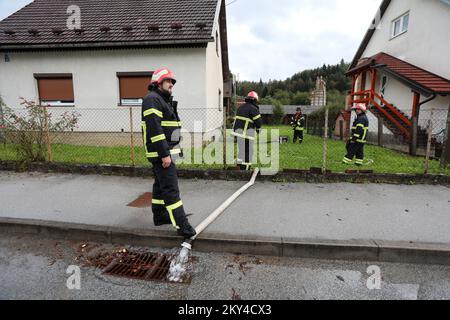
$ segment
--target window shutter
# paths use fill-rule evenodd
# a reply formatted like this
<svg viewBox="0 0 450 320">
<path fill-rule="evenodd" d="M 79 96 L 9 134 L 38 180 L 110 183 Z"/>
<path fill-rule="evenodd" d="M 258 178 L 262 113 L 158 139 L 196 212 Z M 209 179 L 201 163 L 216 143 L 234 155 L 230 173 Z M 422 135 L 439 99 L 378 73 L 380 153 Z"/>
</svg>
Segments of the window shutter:
<svg viewBox="0 0 450 320">
<path fill-rule="evenodd" d="M 152 78 L 148 76 L 119 76 L 120 88 L 120 99 L 141 99 L 145 97 L 148 92 L 148 87 Z"/>
<path fill-rule="evenodd" d="M 61 101 L 74 102 L 74 98 L 73 81 L 71 77 L 44 77 L 40 78 L 37 78 L 38 83 L 39 97 L 41 101 Z"/>
</svg>

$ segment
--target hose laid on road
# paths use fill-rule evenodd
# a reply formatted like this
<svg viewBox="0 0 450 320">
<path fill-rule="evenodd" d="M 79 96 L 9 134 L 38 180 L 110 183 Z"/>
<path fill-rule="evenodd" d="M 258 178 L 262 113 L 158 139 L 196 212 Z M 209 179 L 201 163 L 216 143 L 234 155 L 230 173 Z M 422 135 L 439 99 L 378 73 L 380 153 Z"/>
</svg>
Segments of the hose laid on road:
<svg viewBox="0 0 450 320">
<path fill-rule="evenodd" d="M 195 228 L 197 234 L 190 240 L 195 240 L 201 232 L 202 232 L 213 222 L 243 193 L 252 186 L 254 185 L 256 178 L 259 173 L 259 168 L 256 168 L 254 172 L 250 181 L 245 185 L 237 191 L 229 198 L 208 217 Z"/>
</svg>

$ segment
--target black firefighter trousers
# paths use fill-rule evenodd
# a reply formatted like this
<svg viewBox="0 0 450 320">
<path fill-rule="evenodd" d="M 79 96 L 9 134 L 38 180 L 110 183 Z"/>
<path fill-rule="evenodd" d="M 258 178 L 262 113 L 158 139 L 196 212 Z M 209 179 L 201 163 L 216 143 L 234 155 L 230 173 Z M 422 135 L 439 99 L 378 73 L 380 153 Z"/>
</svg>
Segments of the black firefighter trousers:
<svg viewBox="0 0 450 320">
<path fill-rule="evenodd" d="M 254 142 L 253 140 L 247 139 L 241 137 L 237 137 L 238 153 L 238 155 L 237 164 L 246 170 L 250 170 L 252 165 L 253 165 L 253 160 Z"/>
<path fill-rule="evenodd" d="M 152 209 L 154 217 L 154 222 L 156 226 L 167 224 L 172 224 L 176 230 L 184 230 L 188 223 L 179 191 L 177 172 L 175 164 L 172 162 L 171 166 L 165 169 L 162 165 L 161 161 L 153 162 L 153 167 L 154 181 L 153 190 Z"/>
<path fill-rule="evenodd" d="M 358 142 L 348 142 L 346 146 L 347 152 L 346 156 L 344 158 L 344 162 L 350 164 L 356 156 L 356 160 L 355 163 L 358 167 L 363 165 L 364 155 L 364 143 Z"/>
</svg>

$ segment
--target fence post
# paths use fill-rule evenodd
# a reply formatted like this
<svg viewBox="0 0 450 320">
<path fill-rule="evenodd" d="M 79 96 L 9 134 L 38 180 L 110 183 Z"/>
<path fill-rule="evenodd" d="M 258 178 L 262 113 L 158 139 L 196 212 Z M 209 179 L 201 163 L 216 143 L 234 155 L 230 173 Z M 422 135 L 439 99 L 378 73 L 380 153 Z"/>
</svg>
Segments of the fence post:
<svg viewBox="0 0 450 320">
<path fill-rule="evenodd" d="M 417 116 L 413 116 L 412 121 L 411 143 L 410 150 L 410 154 L 414 156 L 418 155 L 417 154 L 418 136 L 418 120 Z"/>
<path fill-rule="evenodd" d="M 131 105 L 129 108 L 130 122 L 130 126 L 131 152 L 131 157 L 132 165 L 134 166 L 136 165 L 135 160 L 135 148 L 134 139 L 133 120 L 133 111 Z"/>
<path fill-rule="evenodd" d="M 46 141 L 47 147 L 47 152 L 48 162 L 52 162 L 53 161 L 52 156 L 52 151 L 50 135 L 49 131 L 48 114 L 47 108 L 48 107 L 44 106 L 44 118 L 45 116 L 44 124 L 44 128 Z"/>
<path fill-rule="evenodd" d="M 324 134 L 323 139 L 324 137 L 323 148 L 323 161 L 322 170 L 323 174 L 326 174 L 326 168 L 327 162 L 326 164 L 327 158 L 327 148 L 328 130 L 328 120 L 329 112 L 328 107 L 326 107 L 325 114 L 325 123 Z"/>
<path fill-rule="evenodd" d="M 446 126 L 446 131 L 444 135 L 443 148 L 440 164 L 442 168 L 446 168 L 449 163 L 450 165 L 450 104 L 449 107 Z"/>
<path fill-rule="evenodd" d="M 377 135 L 378 141 L 378 146 L 380 146 L 380 148 L 383 144 L 383 125 L 384 127 L 382 116 L 378 117 L 378 137 Z"/>
<path fill-rule="evenodd" d="M 425 170 L 424 174 L 428 174 L 429 168 L 429 162 L 431 151 L 431 143 L 433 128 L 432 120 L 434 111 L 434 109 L 431 110 L 430 118 L 428 124 L 428 131 L 427 148 L 426 155 Z"/>
<path fill-rule="evenodd" d="M 227 143 L 227 114 L 230 107 L 230 99 L 227 99 L 227 106 L 224 106 L 223 111 L 223 134 L 222 132 L 223 138 L 222 136 L 223 142 L 223 169 L 225 170 L 227 169 L 227 165 L 226 161 L 227 157 Z"/>
</svg>

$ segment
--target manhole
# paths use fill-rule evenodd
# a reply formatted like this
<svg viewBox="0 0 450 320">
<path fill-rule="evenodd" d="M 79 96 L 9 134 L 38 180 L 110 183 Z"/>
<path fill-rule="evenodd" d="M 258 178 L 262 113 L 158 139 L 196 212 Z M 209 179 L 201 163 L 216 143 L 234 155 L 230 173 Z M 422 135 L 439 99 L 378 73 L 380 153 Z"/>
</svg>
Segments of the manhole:
<svg viewBox="0 0 450 320">
<path fill-rule="evenodd" d="M 140 208 L 144 208 L 151 207 L 152 205 L 152 193 L 148 192 L 143 194 L 135 200 L 127 205 L 127 206 L 131 207 Z"/>
<path fill-rule="evenodd" d="M 153 253 L 130 253 L 127 256 L 113 260 L 103 271 L 103 274 L 120 277 L 123 277 L 138 280 L 162 282 L 171 282 L 167 280 L 167 276 L 170 266 L 170 261 L 173 256 L 169 255 Z M 186 276 L 180 283 L 189 284 L 191 281 L 191 275 L 186 275 Z"/>
</svg>

